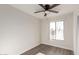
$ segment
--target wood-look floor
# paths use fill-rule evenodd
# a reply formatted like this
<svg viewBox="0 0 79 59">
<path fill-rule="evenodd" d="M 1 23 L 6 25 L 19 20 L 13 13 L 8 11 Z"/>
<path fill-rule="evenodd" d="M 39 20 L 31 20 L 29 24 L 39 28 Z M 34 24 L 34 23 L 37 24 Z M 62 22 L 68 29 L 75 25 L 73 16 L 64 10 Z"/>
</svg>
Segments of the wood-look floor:
<svg viewBox="0 0 79 59">
<path fill-rule="evenodd" d="M 46 55 L 73 55 L 73 51 L 65 49 L 52 46 L 43 44 L 40 44 L 40 45 L 30 50 L 25 52 L 22 54 L 20 55 L 35 55 L 40 52 L 41 53 L 45 54 Z"/>
</svg>

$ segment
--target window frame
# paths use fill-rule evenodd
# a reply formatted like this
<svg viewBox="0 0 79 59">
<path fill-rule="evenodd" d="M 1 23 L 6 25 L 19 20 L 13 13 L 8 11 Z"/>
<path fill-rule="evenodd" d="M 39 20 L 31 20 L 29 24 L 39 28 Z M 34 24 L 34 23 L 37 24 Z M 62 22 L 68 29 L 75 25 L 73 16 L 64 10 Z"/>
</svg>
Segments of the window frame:
<svg viewBox="0 0 79 59">
<path fill-rule="evenodd" d="M 49 39 L 52 40 L 60 40 L 60 41 L 64 40 L 64 20 L 57 20 L 55 21 L 51 21 L 49 24 Z M 61 22 L 59 21 L 63 21 L 63 39 L 50 39 L 50 24 L 51 22 L 55 22 L 55 31 L 56 29 L 56 22 Z M 56 34 L 56 31 L 55 32 Z M 56 38 L 56 35 L 55 36 Z"/>
</svg>

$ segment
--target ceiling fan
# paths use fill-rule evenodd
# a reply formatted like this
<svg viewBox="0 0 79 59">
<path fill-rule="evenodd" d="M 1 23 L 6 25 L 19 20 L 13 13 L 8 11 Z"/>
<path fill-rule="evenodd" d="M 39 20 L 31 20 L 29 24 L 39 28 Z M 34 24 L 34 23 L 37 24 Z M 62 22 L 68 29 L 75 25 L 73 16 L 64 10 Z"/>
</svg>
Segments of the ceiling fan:
<svg viewBox="0 0 79 59">
<path fill-rule="evenodd" d="M 58 13 L 58 11 L 52 10 L 51 9 L 58 6 L 59 5 L 61 4 L 55 4 L 51 5 L 47 4 L 37 4 L 40 6 L 45 10 L 38 11 L 33 13 L 37 13 L 44 12 L 45 13 L 44 16 L 47 16 L 46 10 L 47 11 L 55 13 Z"/>
</svg>

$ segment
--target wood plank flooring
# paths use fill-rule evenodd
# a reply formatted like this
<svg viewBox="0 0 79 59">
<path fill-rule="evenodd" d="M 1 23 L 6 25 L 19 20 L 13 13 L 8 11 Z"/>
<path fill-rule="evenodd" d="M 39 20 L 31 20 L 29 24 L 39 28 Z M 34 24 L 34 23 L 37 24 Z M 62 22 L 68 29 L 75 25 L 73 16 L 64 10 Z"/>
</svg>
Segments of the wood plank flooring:
<svg viewBox="0 0 79 59">
<path fill-rule="evenodd" d="M 20 55 L 35 55 L 40 52 L 41 53 L 42 53 L 46 55 L 73 55 L 73 51 L 61 48 L 48 45 L 42 44 L 40 44 L 40 45 L 30 50 L 25 52 L 22 54 Z"/>
</svg>

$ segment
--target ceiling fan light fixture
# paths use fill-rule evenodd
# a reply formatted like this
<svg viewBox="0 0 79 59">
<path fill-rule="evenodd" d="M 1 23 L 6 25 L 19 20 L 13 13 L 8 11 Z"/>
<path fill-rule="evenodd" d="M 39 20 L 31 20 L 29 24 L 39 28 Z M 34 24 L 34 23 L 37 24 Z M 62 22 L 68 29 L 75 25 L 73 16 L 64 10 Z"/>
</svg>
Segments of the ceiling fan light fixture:
<svg viewBox="0 0 79 59">
<path fill-rule="evenodd" d="M 45 13 L 44 16 L 47 16 L 47 13 Z"/>
</svg>

